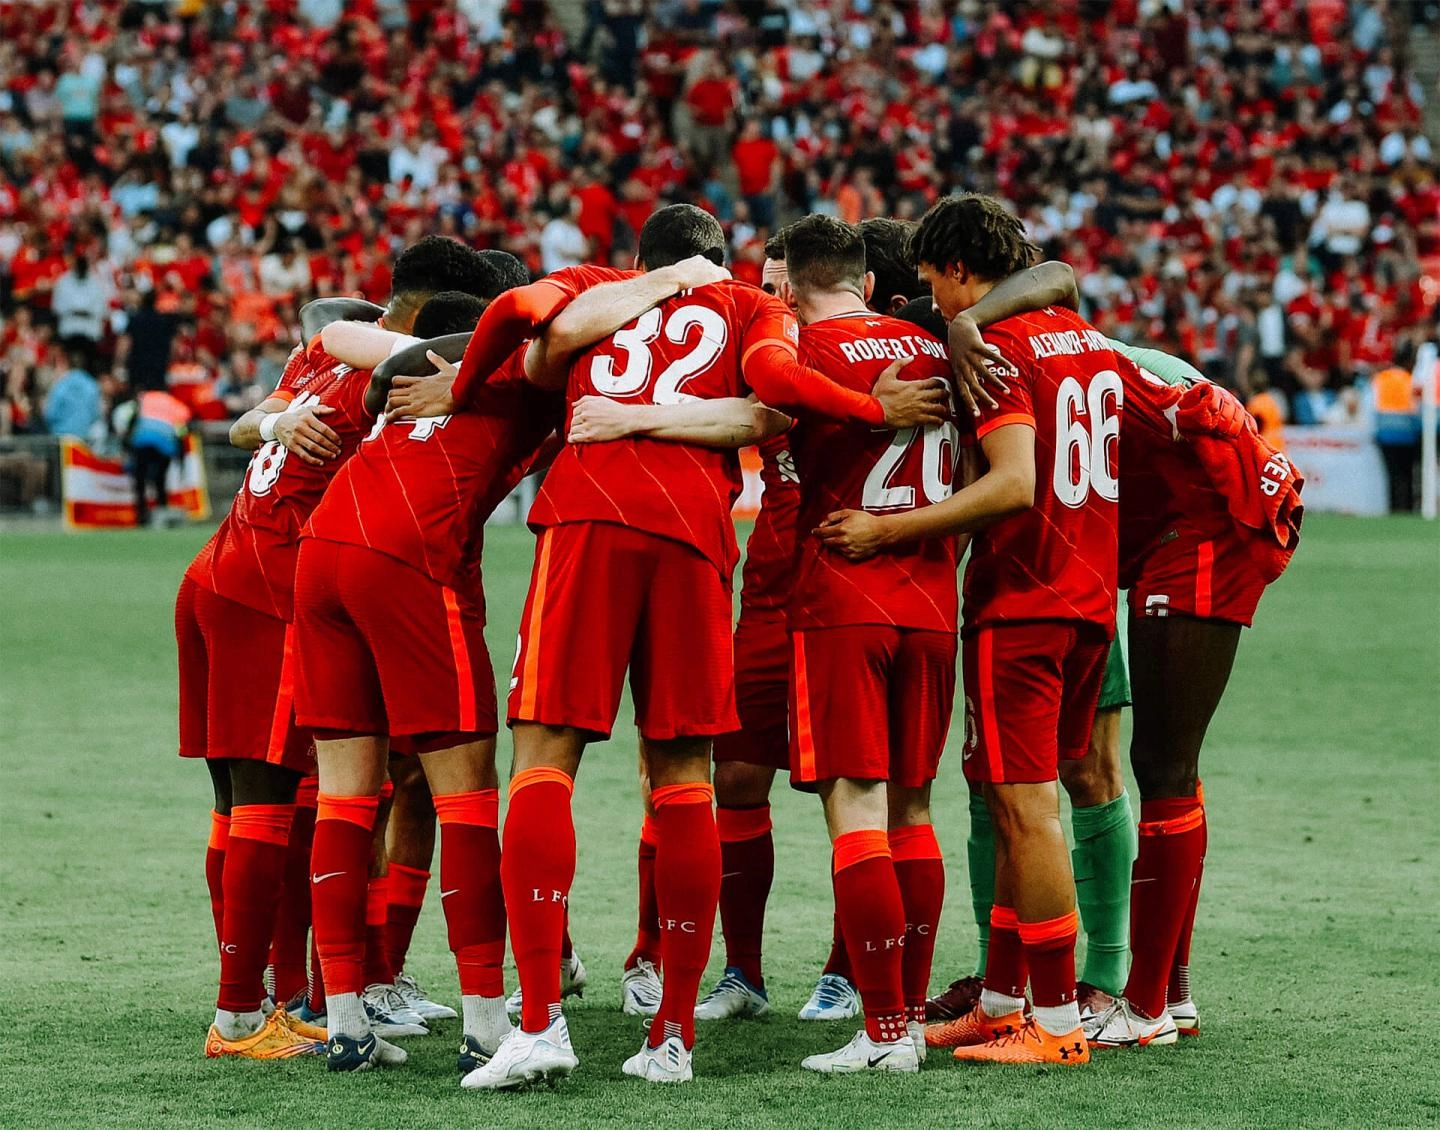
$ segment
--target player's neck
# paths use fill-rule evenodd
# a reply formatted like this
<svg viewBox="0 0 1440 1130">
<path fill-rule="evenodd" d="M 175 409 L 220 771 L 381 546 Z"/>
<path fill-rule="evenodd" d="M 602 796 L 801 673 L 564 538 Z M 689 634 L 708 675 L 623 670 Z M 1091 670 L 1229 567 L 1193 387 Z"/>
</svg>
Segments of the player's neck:
<svg viewBox="0 0 1440 1130">
<path fill-rule="evenodd" d="M 797 297 L 797 311 L 802 322 L 807 324 L 850 314 L 864 314 L 869 312 L 862 299 L 850 290 L 837 290 L 828 292 L 810 294 L 803 298 Z"/>
</svg>

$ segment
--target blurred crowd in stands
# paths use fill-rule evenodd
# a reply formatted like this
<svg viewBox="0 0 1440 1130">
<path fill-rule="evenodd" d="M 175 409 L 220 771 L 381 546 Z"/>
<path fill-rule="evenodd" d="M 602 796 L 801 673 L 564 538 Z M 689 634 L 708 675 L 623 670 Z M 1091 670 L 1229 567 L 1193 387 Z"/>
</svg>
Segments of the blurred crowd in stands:
<svg viewBox="0 0 1440 1130">
<path fill-rule="evenodd" d="M 746 0 L 591 0 L 567 36 L 552 5 L 514 0 L 176 0 L 65 0 L 47 4 L 0 2 L 0 431 L 91 432 L 123 390 L 167 387 L 204 418 L 223 418 L 256 404 L 275 383 L 297 334 L 295 307 L 312 296 L 355 292 L 383 302 L 393 253 L 432 230 L 520 255 L 536 274 L 586 260 L 629 265 L 639 224 L 658 204 L 684 199 L 711 207 L 728 227 L 736 276 L 758 281 L 766 235 L 803 212 L 916 217 L 938 196 L 961 188 L 996 193 L 1011 201 L 1047 254 L 1075 265 L 1087 315 L 1110 334 L 1178 351 L 1282 421 L 1303 424 L 1359 419 L 1370 374 L 1410 362 L 1416 343 L 1434 335 L 1440 287 L 1440 179 L 1421 115 L 1427 95 L 1410 66 L 1410 23 L 1430 16 L 1421 0 L 833 0 L 799 4 Z"/>
</svg>

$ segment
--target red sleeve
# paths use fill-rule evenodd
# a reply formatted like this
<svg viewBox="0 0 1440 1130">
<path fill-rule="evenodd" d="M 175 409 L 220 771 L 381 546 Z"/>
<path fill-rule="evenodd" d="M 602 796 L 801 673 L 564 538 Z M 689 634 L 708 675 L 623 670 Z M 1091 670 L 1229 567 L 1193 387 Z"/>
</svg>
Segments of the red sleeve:
<svg viewBox="0 0 1440 1130">
<path fill-rule="evenodd" d="M 770 338 L 747 348 L 742 365 L 744 380 L 766 405 L 787 412 L 808 411 L 839 420 L 856 419 L 875 425 L 884 425 L 884 408 L 874 396 L 845 388 L 818 371 L 797 361 L 793 345 Z"/>
<path fill-rule="evenodd" d="M 542 280 L 527 286 L 508 291 L 493 301 L 482 316 L 466 349 L 452 392 L 452 397 L 457 408 L 473 403 L 476 392 L 528 338 L 533 337 L 537 328 L 553 319 L 575 296 L 571 290 L 550 280 Z"/>
<path fill-rule="evenodd" d="M 1002 426 L 1020 423 L 1035 428 L 1034 410 L 1031 389 L 1031 375 L 1017 339 L 1009 333 L 992 329 L 984 330 L 985 341 L 1013 363 L 1014 375 L 1006 375 L 1007 392 L 1003 392 L 992 386 L 987 389 L 998 406 L 994 408 L 981 406 L 981 415 L 975 426 L 976 439 L 982 439 L 989 433 Z"/>
</svg>

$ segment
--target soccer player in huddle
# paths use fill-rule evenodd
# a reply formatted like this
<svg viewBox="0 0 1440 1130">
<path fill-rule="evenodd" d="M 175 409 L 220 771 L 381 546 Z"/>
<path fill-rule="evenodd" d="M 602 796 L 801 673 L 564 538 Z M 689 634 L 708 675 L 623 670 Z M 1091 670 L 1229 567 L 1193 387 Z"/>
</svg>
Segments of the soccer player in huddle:
<svg viewBox="0 0 1440 1130">
<path fill-rule="evenodd" d="M 177 598 L 181 756 L 205 759 L 214 784 L 215 806 L 206 864 L 222 965 L 216 1015 L 205 1042 L 206 1055 L 282 1058 L 323 1052 L 323 1031 L 292 1018 L 283 1009 L 267 1013 L 264 977 L 299 779 L 313 764 L 309 736 L 295 722 L 293 628 L 295 564 L 301 528 L 341 463 L 351 455 L 374 421 L 362 402 L 369 376 L 333 359 L 315 344 L 293 354 L 277 391 L 232 427 L 231 442 L 256 451 L 230 513 L 187 570 Z M 431 237 L 407 249 L 396 261 L 384 325 L 407 331 L 424 302 L 439 290 L 479 288 L 486 273 L 476 253 L 450 240 Z"/>
<path fill-rule="evenodd" d="M 793 656 L 790 692 L 792 783 L 819 791 L 832 843 L 836 908 L 864 1010 L 865 1027 L 839 1051 L 807 1058 L 804 1067 L 829 1074 L 873 1070 L 916 1071 L 924 1044 L 920 1028 L 944 886 L 944 868 L 929 814 L 929 793 L 947 734 L 954 696 L 957 622 L 956 539 L 947 537 L 918 541 L 853 562 L 803 534 L 798 541 L 787 614 Z M 801 321 L 801 359 L 856 389 L 868 389 L 893 359 L 908 358 L 907 379 L 947 381 L 951 372 L 943 344 L 912 326 L 872 312 L 866 305 L 875 285 L 861 231 L 837 220 L 813 215 L 786 230 L 786 269 Z M 905 513 L 937 503 L 950 496 L 959 455 L 959 434 L 951 422 L 897 431 L 803 417 L 790 439 L 800 480 L 799 530 L 812 531 L 838 509 L 858 508 L 875 513 Z"/>
<path fill-rule="evenodd" d="M 1078 923 L 1070 861 L 1059 822 L 1057 782 L 1059 761 L 1086 753 L 1116 609 L 1118 435 L 1124 395 L 1118 370 L 1128 365 L 1100 335 L 1070 311 L 1051 308 L 991 325 L 985 335 L 1015 370 L 1007 390 L 995 394 L 997 406 L 983 408 L 975 430 L 987 467 L 975 481 L 942 502 L 906 513 L 878 516 L 854 509 L 836 512 L 818 531 L 823 542 L 859 560 L 889 547 L 947 535 L 973 534 L 964 587 L 965 774 L 981 785 L 997 831 L 996 885 L 985 985 L 971 1019 L 974 1034 L 955 1053 L 957 1060 L 1070 1064 L 1089 1060 L 1077 1006 L 1074 949 Z M 974 303 L 1005 277 L 1029 265 L 1035 253 L 1020 224 L 993 199 L 964 195 L 940 202 L 925 215 L 912 241 L 912 254 L 947 320 Z M 1034 1012 L 1026 1016 L 1028 981 Z"/>
<path fill-rule="evenodd" d="M 734 454 L 641 438 L 567 447 L 557 457 L 529 518 L 540 533 L 508 705 L 516 749 L 501 869 L 523 999 L 521 1025 L 466 1085 L 503 1090 L 570 1073 L 577 1063 L 559 1004 L 559 951 L 565 907 L 576 861 L 570 794 L 585 745 L 610 733 L 628 666 L 647 758 L 656 827 L 656 868 L 665 981 L 660 1007 L 640 1051 L 624 1063 L 624 1072 L 656 1083 L 690 1080 L 696 995 L 710 948 L 721 870 L 709 779 L 710 738 L 735 728 L 729 585 L 737 555 L 729 509 L 739 485 Z M 740 396 L 751 389 L 772 406 L 884 422 L 886 410 L 873 396 L 841 388 L 795 361 L 797 326 L 783 304 L 754 288 L 726 280 L 668 300 L 577 358 L 568 373 L 567 401 L 594 394 L 651 405 Z M 689 205 L 674 205 L 653 214 L 640 231 L 639 263 L 649 271 L 701 253 L 721 262 L 725 235 L 714 217 Z"/>
</svg>

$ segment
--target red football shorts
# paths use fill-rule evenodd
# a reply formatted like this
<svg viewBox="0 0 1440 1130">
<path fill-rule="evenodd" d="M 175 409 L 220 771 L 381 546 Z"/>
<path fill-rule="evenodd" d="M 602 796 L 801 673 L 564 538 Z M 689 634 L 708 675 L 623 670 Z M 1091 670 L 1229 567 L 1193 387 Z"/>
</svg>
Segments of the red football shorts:
<svg viewBox="0 0 1440 1130">
<path fill-rule="evenodd" d="M 186 576 L 177 596 L 175 619 L 179 664 L 179 756 L 215 759 L 261 760 L 307 774 L 316 771 L 310 734 L 295 724 L 293 628 L 281 620 L 214 593 Z"/>
<path fill-rule="evenodd" d="M 704 555 L 689 545 L 621 525 L 589 521 L 556 525 L 540 532 L 532 581 L 524 610 L 508 703 L 508 721 L 575 727 L 607 738 L 617 717 L 627 666 L 640 734 L 648 740 L 714 736 L 736 730 L 730 587 Z"/>
<path fill-rule="evenodd" d="M 445 748 L 494 734 L 498 725 L 493 673 L 483 635 L 484 607 L 397 559 L 364 547 L 309 538 L 302 541 L 297 567 L 295 602 L 298 653 L 297 714 L 316 730 L 422 739 L 413 746 L 419 750 Z"/>
<path fill-rule="evenodd" d="M 794 787 L 811 788 L 818 782 L 837 779 L 884 780 L 901 787 L 918 788 L 934 780 L 947 735 L 954 702 L 957 641 L 952 633 L 896 628 L 881 624 L 803 630 L 792 634 L 791 737 L 791 776 Z"/>
<path fill-rule="evenodd" d="M 1245 536 L 1234 532 L 1213 537 L 1180 525 L 1144 555 L 1128 597 L 1132 616 L 1164 617 L 1173 614 L 1218 620 L 1250 626 L 1266 583 Z"/>
<path fill-rule="evenodd" d="M 1110 643 L 1101 627 L 1078 621 L 1031 621 L 1008 624 L 988 624 L 966 635 L 962 647 L 966 720 L 963 760 L 965 774 L 970 783 L 1042 783 L 1057 780 L 1059 761 L 1081 759 L 1087 752 Z"/>
<path fill-rule="evenodd" d="M 784 609 L 745 610 L 743 606 L 734 637 L 735 686 L 740 730 L 715 738 L 713 759 L 717 762 L 743 762 L 783 770 L 790 768 L 788 722 L 791 646 Z"/>
</svg>

